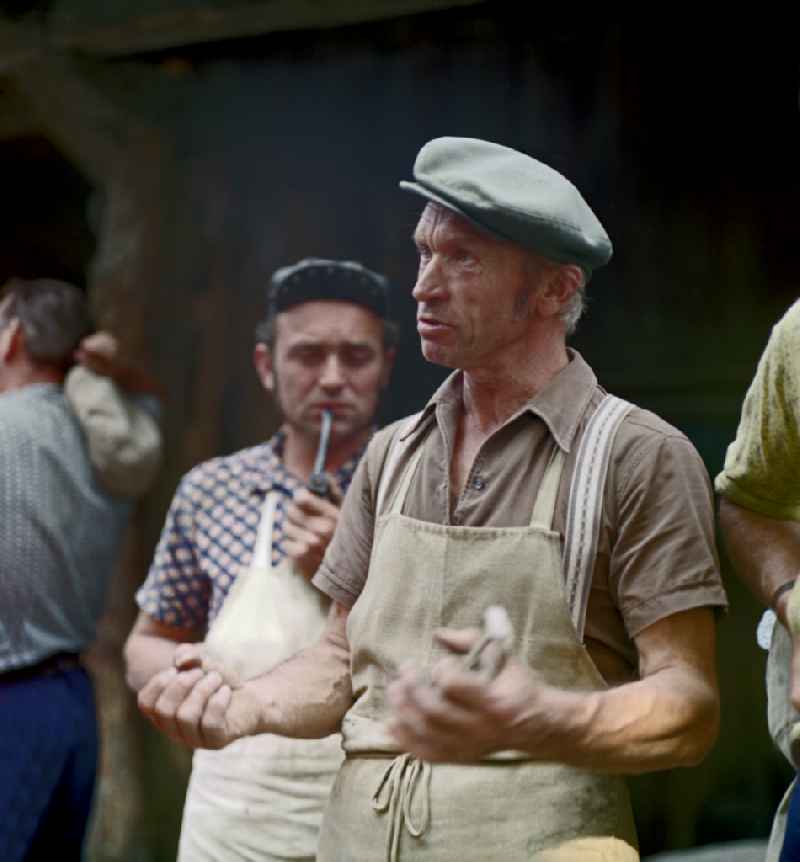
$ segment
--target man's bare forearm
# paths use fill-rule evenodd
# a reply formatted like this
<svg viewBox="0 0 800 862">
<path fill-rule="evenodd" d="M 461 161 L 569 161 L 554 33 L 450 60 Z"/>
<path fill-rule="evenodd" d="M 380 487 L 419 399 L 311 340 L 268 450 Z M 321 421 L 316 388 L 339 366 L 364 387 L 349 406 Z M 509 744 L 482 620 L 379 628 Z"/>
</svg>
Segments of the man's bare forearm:
<svg viewBox="0 0 800 862">
<path fill-rule="evenodd" d="M 800 523 L 770 518 L 743 508 L 724 499 L 720 503 L 720 525 L 726 549 L 737 574 L 763 604 L 774 609 L 783 623 L 786 624 L 785 612 L 788 595 L 785 591 L 778 601 L 774 602 L 775 593 L 783 585 L 795 578 L 800 572 Z"/>
<path fill-rule="evenodd" d="M 640 680 L 603 691 L 588 693 L 561 692 L 564 733 L 559 759 L 563 762 L 608 772 L 631 774 L 697 764 L 705 755 L 717 738 L 719 722 L 719 697 L 715 664 L 715 622 L 711 609 L 699 608 L 673 615 L 658 621 L 639 633 L 635 639 L 639 654 Z"/>
<path fill-rule="evenodd" d="M 320 738 L 337 731 L 352 700 L 349 651 L 346 634 L 347 610 L 335 603 L 328 618 L 326 630 L 318 643 L 263 675 L 239 685 L 226 677 L 224 668 L 205 668 L 196 650 L 179 645 L 174 665 L 156 674 L 139 690 L 138 703 L 143 714 L 168 736 L 192 748 L 221 748 L 244 736 L 267 733 L 303 738 Z"/>
<path fill-rule="evenodd" d="M 249 703 L 258 703 L 258 720 L 253 733 L 270 733 L 299 738 L 320 738 L 339 731 L 342 719 L 352 702 L 352 693 L 349 665 L 332 657 L 328 651 L 313 647 L 288 660 L 265 676 L 255 678 L 233 693 L 231 708 L 233 722 L 239 709 L 249 709 Z"/>
<path fill-rule="evenodd" d="M 631 774 L 697 764 L 705 756 L 717 737 L 719 722 L 719 697 L 715 664 L 715 622 L 711 609 L 699 608 L 666 617 L 639 633 L 635 639 L 639 657 L 640 680 L 595 693 L 561 693 L 565 729 L 559 759 L 567 763 L 608 772 Z"/>
<path fill-rule="evenodd" d="M 550 690 L 538 706 L 550 712 L 550 722 L 533 717 L 529 727 L 521 726 L 519 737 L 522 749 L 544 759 L 608 773 L 634 774 L 697 764 L 706 754 L 717 737 L 719 721 L 718 702 L 714 688 L 682 669 L 667 669 L 644 680 L 623 685 L 607 691 L 590 693 Z M 549 739 L 543 736 L 542 728 L 548 728 Z"/>
<path fill-rule="evenodd" d="M 126 643 L 124 651 L 126 671 L 126 683 L 136 693 L 157 673 L 172 666 L 176 643 L 167 639 L 144 635 L 132 635 Z"/>
<path fill-rule="evenodd" d="M 563 689 L 550 685 L 518 659 L 512 658 L 494 681 L 464 669 L 463 664 L 448 657 L 433 668 L 434 684 L 411 669 L 404 669 L 386 692 L 394 711 L 388 728 L 403 749 L 431 762 L 473 762 L 490 753 L 510 749 L 526 752 L 533 760 L 562 763 L 608 773 L 636 773 L 695 764 L 706 754 L 717 736 L 719 704 L 715 667 L 714 620 L 711 609 L 699 608 L 669 616 L 652 624 L 635 637 L 640 667 L 640 680 L 600 691 Z M 464 632 L 440 632 L 439 640 L 462 651 L 467 645 Z"/>
<path fill-rule="evenodd" d="M 232 727 L 244 726 L 247 734 L 270 733 L 299 738 L 320 738 L 339 731 L 342 719 L 352 703 L 349 649 L 344 631 L 347 611 L 337 605 L 332 609 L 328 627 L 320 642 L 282 663 L 265 675 L 252 679 L 233 692 L 229 713 Z"/>
<path fill-rule="evenodd" d="M 198 641 L 200 636 L 197 632 L 189 628 L 174 627 L 160 622 L 152 618 L 141 611 L 123 648 L 126 670 L 126 682 L 134 692 L 138 692 L 158 673 L 172 666 L 176 648 L 181 643 Z"/>
</svg>

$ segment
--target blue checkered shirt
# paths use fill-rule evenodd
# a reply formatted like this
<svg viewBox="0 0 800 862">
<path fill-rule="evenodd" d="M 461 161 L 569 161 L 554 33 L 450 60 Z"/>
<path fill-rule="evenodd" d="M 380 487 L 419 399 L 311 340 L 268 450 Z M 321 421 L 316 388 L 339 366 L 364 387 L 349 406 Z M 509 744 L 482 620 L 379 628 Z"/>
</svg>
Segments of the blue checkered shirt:
<svg viewBox="0 0 800 862">
<path fill-rule="evenodd" d="M 282 460 L 284 434 L 280 431 L 267 442 L 227 456 L 211 459 L 195 467 L 181 481 L 171 504 L 147 579 L 136 595 L 138 606 L 152 618 L 168 625 L 206 631 L 216 617 L 238 573 L 247 570 L 251 563 L 266 493 L 273 490 L 278 492 L 271 547 L 273 566 L 285 557 L 283 544 L 286 507 L 293 494 L 303 483 L 286 469 Z M 335 476 L 342 490 L 347 490 L 363 449 L 337 471 Z"/>
<path fill-rule="evenodd" d="M 132 504 L 103 492 L 93 473 L 83 432 L 67 402 L 61 386 L 42 382 L 0 394 L 0 671 L 29 666 L 52 654 L 64 651 L 81 652 L 92 642 L 103 607 L 107 587 L 114 569 Z"/>
</svg>

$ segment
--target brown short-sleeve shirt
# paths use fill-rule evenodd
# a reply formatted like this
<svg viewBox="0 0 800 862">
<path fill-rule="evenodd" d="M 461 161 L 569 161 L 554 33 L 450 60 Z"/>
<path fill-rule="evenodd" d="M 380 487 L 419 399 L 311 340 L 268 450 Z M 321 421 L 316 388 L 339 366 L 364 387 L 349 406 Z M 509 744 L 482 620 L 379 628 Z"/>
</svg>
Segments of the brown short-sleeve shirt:
<svg viewBox="0 0 800 862">
<path fill-rule="evenodd" d="M 726 607 L 714 540 L 713 498 L 709 478 L 696 450 L 683 434 L 648 411 L 634 407 L 622 423 L 614 442 L 605 489 L 603 519 L 587 612 L 585 637 L 590 652 L 609 682 L 625 681 L 636 674 L 637 657 L 632 638 L 657 620 L 692 607 Z M 570 363 L 483 444 L 459 499 L 450 509 L 449 468 L 461 404 L 461 374 L 455 372 L 442 385 L 403 436 L 419 435 L 423 452 L 401 511 L 406 516 L 433 523 L 482 527 L 524 526 L 530 522 L 534 501 L 547 464 L 556 446 L 568 453 L 552 528 L 564 535 L 570 482 L 581 437 L 592 409 L 605 394 L 589 366 L 576 351 L 570 351 Z M 346 608 L 353 605 L 366 581 L 372 544 L 376 494 L 389 445 L 398 431 L 397 423 L 377 433 L 358 469 L 344 504 L 337 531 L 313 583 Z"/>
</svg>

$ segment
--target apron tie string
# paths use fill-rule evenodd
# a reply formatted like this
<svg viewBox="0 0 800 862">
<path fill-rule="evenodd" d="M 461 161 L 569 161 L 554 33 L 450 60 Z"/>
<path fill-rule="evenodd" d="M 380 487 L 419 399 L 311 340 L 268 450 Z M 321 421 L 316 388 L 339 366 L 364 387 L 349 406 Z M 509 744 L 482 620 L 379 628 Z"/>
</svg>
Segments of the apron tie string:
<svg viewBox="0 0 800 862">
<path fill-rule="evenodd" d="M 432 769 L 429 763 L 415 759 L 411 754 L 406 753 L 396 756 L 386 769 L 372 798 L 372 808 L 379 813 L 388 812 L 387 836 L 385 849 L 387 862 L 394 862 L 398 859 L 400 834 L 403 825 L 412 837 L 419 838 L 426 832 L 430 824 L 430 782 Z M 418 819 L 414 813 L 413 808 L 417 790 L 422 794 L 418 806 Z"/>
</svg>

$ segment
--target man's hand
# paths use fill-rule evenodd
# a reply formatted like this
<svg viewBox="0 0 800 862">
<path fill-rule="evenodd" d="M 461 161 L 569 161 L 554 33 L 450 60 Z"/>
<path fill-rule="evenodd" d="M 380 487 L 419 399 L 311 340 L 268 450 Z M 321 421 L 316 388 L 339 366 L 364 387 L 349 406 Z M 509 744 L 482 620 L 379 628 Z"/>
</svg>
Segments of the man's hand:
<svg viewBox="0 0 800 862">
<path fill-rule="evenodd" d="M 118 343 L 116 338 L 110 333 L 106 331 L 98 331 L 84 338 L 75 352 L 75 360 L 96 374 L 113 377 L 116 366 L 116 360 L 118 352 Z"/>
<path fill-rule="evenodd" d="M 157 380 L 142 368 L 125 361 L 120 355 L 119 341 L 108 331 L 98 331 L 84 338 L 74 353 L 74 359 L 90 371 L 100 376 L 108 377 L 128 392 L 157 395 L 162 395 L 161 387 Z"/>
<path fill-rule="evenodd" d="M 259 708 L 249 691 L 244 688 L 233 690 L 218 671 L 205 672 L 199 667 L 188 670 L 168 669 L 155 675 L 139 692 L 138 705 L 143 714 L 160 730 L 172 739 L 191 748 L 222 748 L 234 740 L 258 732 Z"/>
<path fill-rule="evenodd" d="M 427 761 L 474 761 L 489 753 L 502 750 L 522 751 L 535 761 L 555 762 L 611 773 L 631 774 L 696 764 L 706 754 L 717 735 L 719 704 L 715 670 L 714 617 L 710 608 L 695 608 L 666 617 L 637 633 L 635 641 L 639 657 L 640 679 L 605 689 L 566 689 L 547 684 L 520 660 L 511 657 L 494 681 L 486 682 L 480 674 L 464 670 L 458 658 L 447 658 L 432 668 L 432 682 L 422 681 L 413 673 L 403 673 L 386 692 L 394 713 L 389 728 L 402 748 Z M 475 642 L 476 634 L 444 631 L 438 638 L 453 651 L 465 651 Z"/>
<path fill-rule="evenodd" d="M 405 670 L 388 688 L 388 701 L 394 713 L 388 727 L 399 745 L 419 758 L 432 762 L 473 762 L 492 752 L 514 748 L 518 731 L 540 711 L 550 689 L 539 681 L 533 672 L 516 659 L 510 658 L 496 680 L 488 680 L 479 673 L 465 670 L 459 657 L 444 658 L 433 667 L 430 680 L 423 679 L 413 670 Z M 466 654 L 481 635 L 473 630 L 443 630 L 436 635 L 438 641 L 455 653 Z M 549 734 L 542 724 L 542 744 Z M 526 734 L 526 740 L 530 749 L 530 734 Z"/>
<path fill-rule="evenodd" d="M 330 478 L 330 484 L 335 503 L 320 497 L 305 488 L 299 488 L 287 510 L 284 545 L 288 555 L 299 572 L 309 579 L 315 574 L 334 533 L 338 519 L 342 494 L 335 482 Z"/>
<path fill-rule="evenodd" d="M 176 645 L 173 656 L 173 667 L 179 671 L 186 671 L 198 668 L 209 669 L 205 664 L 206 659 L 205 652 L 205 644 L 202 642 L 186 642 Z M 217 671 L 218 668 L 211 668 Z"/>
<path fill-rule="evenodd" d="M 207 655 L 202 644 L 181 644 L 169 654 L 174 666 L 156 673 L 139 691 L 139 707 L 146 717 L 160 730 L 175 740 L 192 748 L 221 748 L 240 737 L 264 733 L 278 734 L 298 738 L 322 738 L 339 730 L 343 716 L 352 704 L 349 649 L 346 636 L 348 610 L 334 601 L 331 607 L 327 625 L 318 643 L 275 667 L 267 674 L 248 680 L 239 687 L 218 670 L 207 666 Z"/>
</svg>

